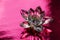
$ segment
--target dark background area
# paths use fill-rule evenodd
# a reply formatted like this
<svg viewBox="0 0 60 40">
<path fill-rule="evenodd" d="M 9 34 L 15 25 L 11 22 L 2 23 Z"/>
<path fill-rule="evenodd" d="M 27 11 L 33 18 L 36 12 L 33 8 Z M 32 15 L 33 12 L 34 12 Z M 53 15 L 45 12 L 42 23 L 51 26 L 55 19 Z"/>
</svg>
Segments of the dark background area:
<svg viewBox="0 0 60 40">
<path fill-rule="evenodd" d="M 51 40 L 60 40 L 60 0 L 50 0 L 53 2 L 49 5 L 51 5 L 52 16 L 54 19 L 53 23 L 51 24 L 51 28 L 53 32 L 51 34 Z"/>
</svg>

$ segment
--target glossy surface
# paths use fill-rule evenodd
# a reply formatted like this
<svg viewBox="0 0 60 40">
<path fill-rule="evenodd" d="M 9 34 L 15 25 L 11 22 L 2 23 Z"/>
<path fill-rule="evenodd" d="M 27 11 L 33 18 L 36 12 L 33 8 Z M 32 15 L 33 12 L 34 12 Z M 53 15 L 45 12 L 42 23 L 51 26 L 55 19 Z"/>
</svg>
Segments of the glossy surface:
<svg viewBox="0 0 60 40">
<path fill-rule="evenodd" d="M 34 9 L 38 6 L 40 5 L 43 10 L 45 11 L 46 15 L 50 15 L 50 9 L 48 8 L 51 8 L 47 5 L 50 3 L 50 0 L 49 1 L 45 0 L 0 0 L 0 31 L 4 31 L 8 32 L 4 35 L 0 36 L 0 39 L 2 37 L 9 36 L 13 36 L 14 38 L 14 40 L 20 40 L 20 34 L 22 30 L 23 32 L 23 28 L 22 28 L 19 26 L 21 22 L 22 22 L 25 20 L 21 17 L 20 10 L 23 9 L 29 10 L 27 9 L 32 8 Z M 27 39 L 29 39 L 28 37 Z M 25 39 L 24 38 L 24 40 L 25 40 Z"/>
</svg>

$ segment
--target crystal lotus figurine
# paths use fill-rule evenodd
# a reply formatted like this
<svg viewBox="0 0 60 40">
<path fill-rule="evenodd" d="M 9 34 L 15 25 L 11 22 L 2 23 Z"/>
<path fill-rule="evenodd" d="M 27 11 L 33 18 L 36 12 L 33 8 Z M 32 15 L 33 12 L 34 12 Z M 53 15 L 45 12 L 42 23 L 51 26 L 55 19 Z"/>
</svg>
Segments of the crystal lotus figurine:
<svg viewBox="0 0 60 40">
<path fill-rule="evenodd" d="M 35 40 L 36 37 L 38 37 L 37 40 L 49 40 L 49 36 L 50 32 L 53 32 L 51 30 L 47 28 L 47 25 L 52 21 L 52 17 L 45 16 L 44 10 L 43 12 L 42 10 L 39 5 L 34 11 L 31 7 L 28 11 L 22 9 L 20 12 L 22 16 L 26 21 L 23 22 L 19 25 L 24 28 L 24 31 L 20 34 L 22 34 L 21 39 L 23 39 L 27 37 L 31 36 L 35 37 L 32 39 Z"/>
</svg>

